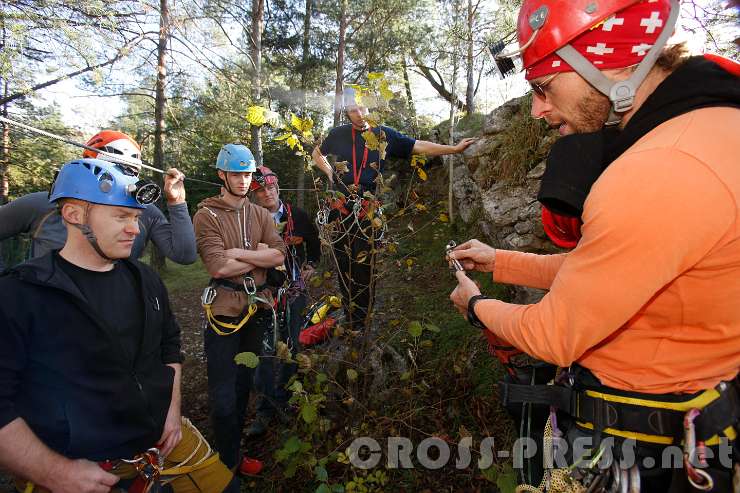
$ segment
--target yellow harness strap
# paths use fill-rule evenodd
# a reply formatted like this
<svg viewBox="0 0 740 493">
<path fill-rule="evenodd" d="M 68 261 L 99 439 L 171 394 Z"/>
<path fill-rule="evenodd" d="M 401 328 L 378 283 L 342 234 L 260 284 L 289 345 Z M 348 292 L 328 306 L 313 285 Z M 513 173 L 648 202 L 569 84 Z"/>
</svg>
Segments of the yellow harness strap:
<svg viewBox="0 0 740 493">
<path fill-rule="evenodd" d="M 211 310 L 211 304 L 203 304 L 203 306 L 209 326 L 219 335 L 224 336 L 232 335 L 240 330 L 248 321 L 257 310 L 258 308 L 256 303 L 251 303 L 248 308 L 247 312 L 243 319 L 237 324 L 232 324 L 220 321 L 216 319 Z M 227 330 L 220 330 L 222 329 L 229 329 Z"/>
</svg>

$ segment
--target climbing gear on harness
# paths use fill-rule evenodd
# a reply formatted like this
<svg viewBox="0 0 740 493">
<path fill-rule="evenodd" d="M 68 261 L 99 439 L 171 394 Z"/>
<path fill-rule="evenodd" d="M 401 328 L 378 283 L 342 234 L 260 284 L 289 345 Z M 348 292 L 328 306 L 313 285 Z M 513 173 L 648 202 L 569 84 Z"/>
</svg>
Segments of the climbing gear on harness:
<svg viewBox="0 0 740 493">
<path fill-rule="evenodd" d="M 201 295 L 201 303 L 205 313 L 205 318 L 209 326 L 219 335 L 225 336 L 234 334 L 240 330 L 258 310 L 257 302 L 266 302 L 268 301 L 256 296 L 258 289 L 254 280 L 251 276 L 244 276 L 241 284 L 237 284 L 224 279 L 212 279 Z M 236 323 L 230 323 L 220 320 L 213 314 L 211 306 L 217 295 L 216 287 L 222 287 L 237 292 L 242 291 L 246 293 L 249 298 L 248 306 L 241 320 Z"/>
<path fill-rule="evenodd" d="M 585 430 L 595 430 L 620 438 L 633 439 L 639 442 L 667 445 L 676 444 L 680 441 L 686 412 L 694 408 L 702 410 L 694 421 L 697 439 L 708 446 L 718 445 L 722 436 L 734 441 L 737 436 L 732 426 L 740 420 L 740 393 L 735 382 L 722 382 L 715 387 L 689 396 L 687 400 L 678 400 L 674 394 L 645 394 L 623 391 L 607 387 L 582 389 L 564 385 L 524 385 L 499 382 L 502 404 L 529 402 L 535 404 L 550 405 L 574 418 L 577 426 Z"/>
<path fill-rule="evenodd" d="M 193 446 L 186 456 L 182 454 L 177 455 L 177 459 L 173 460 L 174 453 L 167 457 L 170 465 L 165 467 L 165 458 L 161 456 L 158 449 L 152 448 L 130 459 L 105 460 L 97 463 L 101 468 L 107 472 L 118 475 L 122 479 L 133 481 L 126 491 L 127 493 L 158 492 L 162 486 L 181 480 L 186 474 L 189 484 L 195 483 L 200 485 L 200 471 L 213 465 L 219 461 L 219 455 L 213 451 L 203 436 L 192 424 L 187 418 L 182 418 L 182 427 L 187 431 L 185 440 Z M 38 487 L 33 483 L 16 478 L 16 487 L 27 493 L 47 490 Z M 121 492 L 121 488 L 113 488 L 113 492 Z"/>
<path fill-rule="evenodd" d="M 302 347 L 307 347 L 321 343 L 329 338 L 333 329 L 344 315 L 341 310 L 342 302 L 340 297 L 331 295 L 327 296 L 315 303 L 308 309 L 305 321 L 299 335 L 299 341 Z"/>
<path fill-rule="evenodd" d="M 713 480 L 710 475 L 703 470 L 694 467 L 695 460 L 699 467 L 706 468 L 708 465 L 706 459 L 706 444 L 702 441 L 697 442 L 695 432 L 694 421 L 701 412 L 699 409 L 693 408 L 686 412 L 684 419 L 684 466 L 686 470 L 688 480 L 693 487 L 699 490 L 706 491 L 713 489 Z"/>
<path fill-rule="evenodd" d="M 122 132 L 111 130 L 103 130 L 92 137 L 86 142 L 86 146 L 104 151 L 105 154 L 87 149 L 83 150 L 83 158 L 93 158 L 121 164 L 131 167 L 138 174 L 142 166 L 140 146 L 128 135 Z"/>
<path fill-rule="evenodd" d="M 620 390 L 588 383 L 588 378 L 595 380 L 584 368 L 576 367 L 570 371 L 562 373 L 548 385 L 523 385 L 499 382 L 502 405 L 525 403 L 552 406 L 546 429 L 545 440 L 557 429 L 555 410 L 565 413 L 572 418 L 576 427 L 593 433 L 598 444 L 602 433 L 618 439 L 634 440 L 636 444 L 661 446 L 676 445 L 683 441 L 684 466 L 689 483 L 698 490 L 707 491 L 713 489 L 714 481 L 707 471 L 701 469 L 708 466 L 706 459 L 706 447 L 719 445 L 723 442 L 737 440 L 735 428 L 740 420 L 740 387 L 737 376 L 732 382 L 722 382 L 713 388 L 690 395 L 664 394 L 644 394 Z M 640 475 L 636 463 L 632 469 L 612 473 L 610 491 L 639 491 Z M 539 490 L 525 485 L 520 491 L 543 491 L 544 481 Z M 546 470 L 546 479 L 556 472 Z M 585 488 L 564 491 L 587 491 Z M 549 487 L 547 491 L 562 491 Z"/>
</svg>

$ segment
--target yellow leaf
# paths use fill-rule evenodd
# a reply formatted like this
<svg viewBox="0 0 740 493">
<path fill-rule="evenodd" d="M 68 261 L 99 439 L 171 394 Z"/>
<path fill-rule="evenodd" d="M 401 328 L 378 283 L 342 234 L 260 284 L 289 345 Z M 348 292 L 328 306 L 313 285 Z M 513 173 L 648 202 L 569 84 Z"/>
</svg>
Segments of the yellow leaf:
<svg viewBox="0 0 740 493">
<path fill-rule="evenodd" d="M 310 131 L 313 127 L 313 122 L 311 118 L 302 119 L 296 115 L 291 113 L 291 125 L 296 129 L 301 132 L 306 132 Z"/>
<path fill-rule="evenodd" d="M 427 173 L 421 168 L 416 168 L 417 173 L 419 177 L 422 181 L 426 181 L 427 179 Z"/>
<path fill-rule="evenodd" d="M 293 136 L 293 133 L 291 132 L 286 132 L 277 137 L 274 138 L 275 141 L 283 141 Z"/>
<path fill-rule="evenodd" d="M 416 210 L 421 212 L 427 210 L 427 207 L 423 204 L 415 204 L 415 206 Z"/>
<path fill-rule="evenodd" d="M 291 136 L 286 139 L 286 144 L 292 149 L 293 149 L 300 143 L 295 135 L 291 134 Z"/>
<path fill-rule="evenodd" d="M 394 96 L 394 94 L 390 88 L 387 80 L 383 80 L 380 85 L 380 88 L 379 88 L 381 96 L 386 102 L 391 100 Z"/>
<path fill-rule="evenodd" d="M 247 108 L 246 120 L 252 125 L 260 126 L 265 124 L 267 120 L 266 117 L 267 108 L 259 106 L 251 106 Z"/>
<path fill-rule="evenodd" d="M 427 159 L 428 158 L 424 155 L 420 154 L 416 154 L 412 155 L 411 163 L 410 163 L 412 167 L 415 167 L 420 166 L 426 163 Z"/>
<path fill-rule="evenodd" d="M 386 156 L 386 150 L 388 145 L 388 141 L 383 141 L 379 142 L 379 150 L 378 148 L 379 153 L 379 157 L 381 160 L 385 160 Z"/>
<path fill-rule="evenodd" d="M 366 130 L 362 135 L 365 141 L 366 147 L 370 150 L 379 150 L 379 142 L 377 136 L 370 130 Z"/>
<path fill-rule="evenodd" d="M 449 217 L 445 214 L 443 213 L 439 215 L 439 220 L 442 222 L 449 222 Z"/>
<path fill-rule="evenodd" d="M 372 72 L 368 73 L 368 80 L 371 81 L 377 80 L 384 79 L 385 75 L 381 72 Z"/>
</svg>

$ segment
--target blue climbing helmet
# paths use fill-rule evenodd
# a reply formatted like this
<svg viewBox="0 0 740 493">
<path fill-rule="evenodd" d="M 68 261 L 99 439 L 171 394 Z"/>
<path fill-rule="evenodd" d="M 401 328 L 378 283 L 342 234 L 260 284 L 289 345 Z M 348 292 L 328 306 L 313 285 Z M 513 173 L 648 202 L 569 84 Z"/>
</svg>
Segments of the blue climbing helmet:
<svg viewBox="0 0 740 493">
<path fill-rule="evenodd" d="M 217 157 L 216 168 L 226 172 L 254 172 L 256 169 L 256 161 L 251 151 L 246 146 L 239 144 L 226 144 L 221 149 Z"/>
<path fill-rule="evenodd" d="M 129 169 L 117 164 L 97 159 L 77 159 L 64 164 L 55 179 L 49 194 L 49 201 L 53 203 L 64 198 L 73 198 L 96 204 L 142 209 L 159 198 L 161 191 L 157 185 L 151 182 L 139 179 Z"/>
</svg>

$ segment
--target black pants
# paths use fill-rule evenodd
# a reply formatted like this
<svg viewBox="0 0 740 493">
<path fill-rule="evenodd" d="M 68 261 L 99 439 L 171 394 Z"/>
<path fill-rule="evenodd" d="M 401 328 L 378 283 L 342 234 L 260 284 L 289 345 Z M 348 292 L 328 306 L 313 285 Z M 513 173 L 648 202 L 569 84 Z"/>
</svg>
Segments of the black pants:
<svg viewBox="0 0 740 493">
<path fill-rule="evenodd" d="M 267 310 L 259 309 L 242 329 L 235 334 L 224 336 L 219 335 L 208 326 L 204 327 L 204 343 L 207 362 L 208 389 L 211 421 L 214 432 L 214 449 L 219 452 L 222 461 L 232 470 L 239 462 L 240 442 L 250 391 L 252 387 L 254 370 L 243 365 L 236 365 L 234 358 L 238 353 L 251 352 L 261 355 L 263 335 L 265 331 L 272 323 L 272 314 Z"/>
<path fill-rule="evenodd" d="M 354 330 L 363 330 L 368 320 L 370 307 L 374 299 L 376 278 L 375 263 L 376 254 L 372 252 L 374 243 L 377 249 L 377 241 L 370 242 L 372 235 L 377 233 L 367 220 L 355 221 L 355 216 L 351 213 L 347 216 L 342 217 L 340 229 L 343 235 L 346 230 L 346 235 L 333 246 L 339 269 L 338 276 L 347 321 Z"/>
<path fill-rule="evenodd" d="M 257 407 L 257 415 L 264 418 L 272 417 L 276 411 L 281 411 L 286 407 L 291 394 L 285 387 L 290 379 L 297 371 L 298 365 L 294 363 L 285 363 L 276 359 L 276 357 L 263 357 L 256 370 L 255 383 L 256 388 L 261 394 Z M 293 348 L 293 356 L 300 351 L 299 334 L 303 321 L 303 313 L 307 303 L 306 294 L 299 294 L 289 305 L 289 317 L 287 325 L 281 332 L 281 340 Z"/>
</svg>

